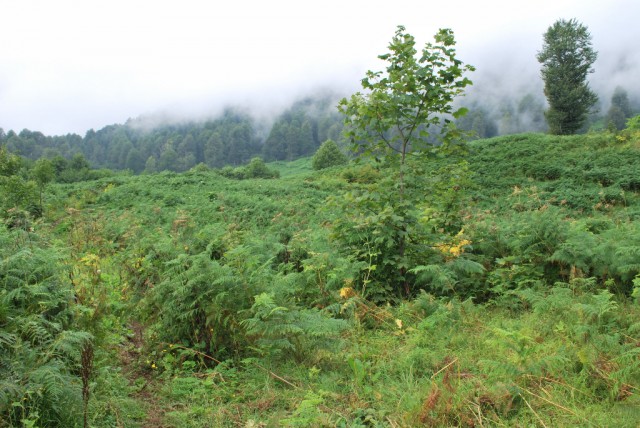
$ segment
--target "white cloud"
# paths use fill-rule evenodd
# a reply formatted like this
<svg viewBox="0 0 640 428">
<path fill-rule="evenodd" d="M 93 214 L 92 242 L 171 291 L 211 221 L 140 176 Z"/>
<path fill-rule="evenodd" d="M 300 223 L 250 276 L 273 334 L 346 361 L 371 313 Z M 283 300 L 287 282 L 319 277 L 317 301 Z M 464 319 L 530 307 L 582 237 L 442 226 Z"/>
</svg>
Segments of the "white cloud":
<svg viewBox="0 0 640 428">
<path fill-rule="evenodd" d="M 279 0 L 264 2 L 253 1 L 215 2 L 201 0 L 165 1 L 151 0 L 73 1 L 22 0 L 1 2 L 0 51 L 0 126 L 6 130 L 27 128 L 48 133 L 80 132 L 158 110 L 175 109 L 188 114 L 205 113 L 234 100 L 255 99 L 257 104 L 267 106 L 270 99 L 281 100 L 317 86 L 335 85 L 355 89 L 367 68 L 378 69 L 377 55 L 384 52 L 397 24 L 404 24 L 422 45 L 442 26 L 455 30 L 461 59 L 478 67 L 477 75 L 501 73 L 505 86 L 514 87 L 528 70 L 527 81 L 537 76 L 536 52 L 540 47 L 542 34 L 555 19 L 576 17 L 589 27 L 603 63 L 596 66 L 605 71 L 624 49 L 629 49 L 628 63 L 637 68 L 638 27 L 634 23 L 640 8 L 631 0 L 616 0 L 600 4 L 572 1 L 517 2 L 502 0 L 476 2 L 465 0 L 448 5 L 426 1 L 325 1 L 311 4 Z"/>
</svg>

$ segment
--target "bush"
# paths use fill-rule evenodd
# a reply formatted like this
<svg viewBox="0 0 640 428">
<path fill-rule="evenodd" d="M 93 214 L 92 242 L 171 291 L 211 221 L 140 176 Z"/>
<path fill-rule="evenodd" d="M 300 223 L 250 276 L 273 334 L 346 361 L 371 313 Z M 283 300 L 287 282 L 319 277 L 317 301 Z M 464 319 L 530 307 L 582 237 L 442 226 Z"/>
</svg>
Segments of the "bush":
<svg viewBox="0 0 640 428">
<path fill-rule="evenodd" d="M 626 124 L 628 130 L 640 130 L 640 114 L 636 116 L 631 118 L 627 120 Z"/>
<path fill-rule="evenodd" d="M 246 179 L 259 178 L 270 179 L 275 178 L 279 178 L 280 175 L 278 171 L 269 169 L 261 158 L 257 157 L 252 159 L 250 163 L 245 167 L 239 167 L 233 168 L 230 166 L 226 166 L 219 171 L 220 175 L 228 178 L 240 180 Z"/>
<path fill-rule="evenodd" d="M 21 246 L 26 232 L 20 230 L 10 231 L 0 227 L 0 426 L 54 426 L 79 426 L 82 413 L 82 382 L 78 375 L 82 351 L 92 344 L 92 337 L 87 331 L 76 330 L 75 315 L 71 303 L 74 299 L 74 291 L 64 279 L 61 255 L 55 248 L 48 248 L 35 233 L 28 235 L 29 245 Z"/>
<path fill-rule="evenodd" d="M 343 165 L 347 163 L 348 161 L 347 157 L 341 152 L 337 145 L 333 140 L 329 139 L 324 142 L 319 148 L 313 157 L 312 162 L 312 166 L 314 170 L 318 170 L 334 166 Z"/>
<path fill-rule="evenodd" d="M 273 178 L 278 178 L 280 174 L 276 171 L 269 169 L 261 158 L 255 156 L 250 162 L 245 169 L 245 178 L 264 178 L 268 179 Z"/>
<path fill-rule="evenodd" d="M 369 184 L 374 183 L 381 178 L 381 174 L 379 170 L 369 164 L 365 164 L 361 166 L 357 166 L 349 167 L 344 169 L 341 176 L 348 182 L 350 183 Z"/>
</svg>

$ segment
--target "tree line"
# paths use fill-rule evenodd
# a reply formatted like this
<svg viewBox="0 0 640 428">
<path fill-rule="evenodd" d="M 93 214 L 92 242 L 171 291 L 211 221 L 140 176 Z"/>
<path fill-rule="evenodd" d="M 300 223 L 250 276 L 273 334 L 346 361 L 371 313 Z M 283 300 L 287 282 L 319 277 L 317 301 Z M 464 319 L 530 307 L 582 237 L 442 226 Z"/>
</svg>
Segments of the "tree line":
<svg viewBox="0 0 640 428">
<path fill-rule="evenodd" d="M 151 127 L 145 118 L 131 119 L 124 124 L 110 125 L 96 131 L 91 129 L 84 135 L 46 136 L 40 132 L 25 129 L 18 133 L 0 128 L 0 144 L 12 153 L 32 160 L 50 158 L 55 165 L 57 181 L 73 181 L 88 178 L 87 174 L 77 172 L 90 167 L 152 173 L 166 170 L 179 172 L 188 170 L 199 164 L 214 168 L 245 165 L 258 156 L 266 161 L 292 160 L 314 154 L 323 142 L 331 139 L 344 148 L 349 144 L 343 137 L 343 117 L 335 107 L 339 97 L 331 93 L 321 93 L 301 99 L 279 114 L 270 125 L 258 120 L 247 111 L 228 107 L 216 118 L 198 122 L 168 122 Z M 640 105 L 635 105 L 623 87 L 617 87 L 611 95 L 608 111 L 597 111 L 599 98 L 589 87 L 587 77 L 597 56 L 591 45 L 591 37 L 586 26 L 573 19 L 568 21 L 558 20 L 544 33 L 542 50 L 537 54 L 545 87 L 544 94 L 515 94 L 494 103 L 472 97 L 470 103 L 459 102 L 469 113 L 453 120 L 460 130 L 469 131 L 472 138 L 485 138 L 524 132 L 546 132 L 562 134 L 608 129 L 615 132 L 625 128 L 627 119 L 640 112 Z"/>
<path fill-rule="evenodd" d="M 328 94 L 299 100 L 277 117 L 269 129 L 248 112 L 232 108 L 225 109 L 219 117 L 201 122 L 167 123 L 151 128 L 145 126 L 144 119 L 130 119 L 124 124 L 109 125 L 97 131 L 89 130 L 84 137 L 76 134 L 69 134 L 62 136 L 47 136 L 40 132 L 25 129 L 18 133 L 12 131 L 4 132 L 0 127 L 0 146 L 4 146 L 11 153 L 33 160 L 44 158 L 52 159 L 59 169 L 87 163 L 96 168 L 105 168 L 115 170 L 130 169 L 133 173 L 154 172 L 166 170 L 180 172 L 201 164 L 214 168 L 243 165 L 256 157 L 261 157 L 267 161 L 290 160 L 312 155 L 325 140 L 341 141 L 342 119 L 335 108 L 336 101 Z"/>
<path fill-rule="evenodd" d="M 247 112 L 228 107 L 219 117 L 202 122 L 167 123 L 152 127 L 145 126 L 144 119 L 131 119 L 124 124 L 109 125 L 96 131 L 90 129 L 84 137 L 77 134 L 58 136 L 47 136 L 40 132 L 26 129 L 19 132 L 0 130 L 0 144 L 10 152 L 28 159 L 36 160 L 44 157 L 52 160 L 62 181 L 75 181 L 82 178 L 77 172 L 89 167 L 131 171 L 135 174 L 167 170 L 181 172 L 201 163 L 213 168 L 244 165 L 257 156 L 267 161 L 292 160 L 314 154 L 324 141 L 331 139 L 341 147 L 347 146 L 342 135 L 342 117 L 335 108 L 336 102 L 332 96 L 324 95 L 302 99 L 280 114 L 269 127 Z M 490 105 L 473 99 L 465 105 L 469 113 L 455 121 L 460 130 L 471 131 L 473 138 L 485 138 L 523 132 L 545 132 L 549 130 L 545 115 L 545 101 L 541 95 L 528 93 L 503 99 L 498 105 Z M 588 116 L 581 129 L 624 129 L 627 119 L 640 112 L 640 106 L 634 104 L 626 89 L 618 86 L 612 95 L 609 109 Z"/>
<path fill-rule="evenodd" d="M 181 410 L 181 422 L 154 425 L 186 426 L 185 420 L 203 421 L 203 426 L 223 426 L 231 411 L 240 416 L 232 421 L 254 425 L 255 417 L 297 426 L 361 426 L 378 418 L 411 425 L 456 426 L 496 422 L 510 426 L 564 417 L 559 426 L 573 426 L 589 418 L 627 427 L 640 368 L 637 352 L 640 232 L 637 222 L 640 184 L 637 172 L 640 116 L 629 120 L 626 131 L 582 137 L 522 135 L 468 144 L 456 125 L 469 111 L 452 103 L 473 83 L 466 76 L 475 69 L 457 58 L 453 31 L 443 28 L 423 47 L 400 25 L 383 55 L 384 69 L 365 73 L 361 91 L 339 101 L 346 139 L 358 157 L 348 168 L 294 179 L 239 183 L 220 179 L 205 164 L 242 162 L 256 149 L 268 159 L 300 157 L 325 137 L 312 162 L 315 170 L 346 161 L 332 137 L 331 119 L 322 122 L 313 102 L 285 112 L 268 132 L 249 116 L 229 109 L 216 120 L 197 125 L 202 130 L 180 133 L 181 125 L 145 130 L 141 121 L 92 132 L 80 139 L 87 147 L 104 132 L 111 137 L 86 155 L 113 155 L 127 163 L 132 150 L 148 150 L 144 170 L 199 164 L 184 174 L 128 175 L 55 188 L 43 214 L 43 191 L 55 177 L 90 173 L 84 151 L 68 159 L 31 144 L 22 148 L 41 152 L 38 161 L 26 161 L 0 145 L 0 211 L 5 227 L 0 233 L 0 426 L 97 426 L 132 425 L 145 416 L 131 411 L 132 385 L 147 388 L 161 399 L 150 403 Z M 568 117 L 553 102 L 544 114 L 551 132 L 566 133 L 584 126 L 587 115 Z M 247 167 L 224 166 L 220 172 L 234 178 L 274 178 L 262 159 L 253 157 Z M 23 138 L 50 142 L 49 137 L 23 131 Z M 450 374 L 471 373 L 450 383 Z M 178 417 L 172 410 L 161 417 Z"/>
</svg>

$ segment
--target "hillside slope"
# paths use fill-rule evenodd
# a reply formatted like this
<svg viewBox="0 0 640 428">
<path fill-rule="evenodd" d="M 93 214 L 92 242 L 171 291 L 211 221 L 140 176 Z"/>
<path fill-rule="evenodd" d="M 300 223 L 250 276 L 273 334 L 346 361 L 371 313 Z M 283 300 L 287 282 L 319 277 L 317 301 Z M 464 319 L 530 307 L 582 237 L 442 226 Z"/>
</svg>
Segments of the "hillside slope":
<svg viewBox="0 0 640 428">
<path fill-rule="evenodd" d="M 525 134 L 472 142 L 465 157 L 435 157 L 426 168 L 432 187 L 424 196 L 426 229 L 436 216 L 456 217 L 449 241 L 424 242 L 431 254 L 416 273 L 416 293 L 389 303 L 373 300 L 367 274 L 377 267 L 354 260 L 341 245 L 334 226 L 349 207 L 340 206 L 344 192 L 365 192 L 378 186 L 389 173 L 382 165 L 362 163 L 313 172 L 307 159 L 273 165 L 283 178 L 234 180 L 202 167 L 179 173 L 111 177 L 94 181 L 53 185 L 45 195 L 45 219 L 0 232 L 7 251 L 27 255 L 42 245 L 61 279 L 56 286 L 73 294 L 67 313 L 75 329 L 90 332 L 96 349 L 88 408 L 92 426 L 144 426 L 145 420 L 166 426 L 329 426 L 352 427 L 470 426 L 635 426 L 640 418 L 640 309 L 640 229 L 636 220 L 639 212 L 640 152 L 637 139 L 620 140 L 609 134 L 565 137 Z M 43 410 L 62 407 L 63 399 L 55 394 L 31 395 L 0 395 L 0 413 L 6 420 L 55 425 L 55 414 Z M 2 308 L 14 308 L 9 287 L 32 287 L 10 280 L 12 265 L 1 263 Z M 69 359 L 77 383 L 68 383 L 81 402 L 80 362 Z M 31 376 L 12 361 L 12 379 Z M 440 212 L 442 203 L 455 197 L 455 212 Z M 135 399 L 153 414 L 143 415 L 134 411 Z M 4 346 L 0 355 L 4 364 L 13 358 Z"/>
</svg>

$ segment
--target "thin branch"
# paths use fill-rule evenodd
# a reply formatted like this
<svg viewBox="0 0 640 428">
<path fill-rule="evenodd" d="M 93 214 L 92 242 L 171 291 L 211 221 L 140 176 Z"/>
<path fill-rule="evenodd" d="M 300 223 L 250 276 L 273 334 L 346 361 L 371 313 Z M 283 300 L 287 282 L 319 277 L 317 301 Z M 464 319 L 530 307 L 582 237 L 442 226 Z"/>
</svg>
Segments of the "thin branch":
<svg viewBox="0 0 640 428">
<path fill-rule="evenodd" d="M 171 348 L 183 349 L 194 353 L 203 357 L 211 360 L 219 364 L 223 363 L 219 360 L 207 354 L 197 350 L 180 345 L 171 344 L 163 343 L 165 345 L 170 345 Z"/>
<path fill-rule="evenodd" d="M 294 388 L 295 389 L 300 389 L 300 387 L 294 384 L 280 376 L 271 371 L 254 361 L 253 360 L 253 364 L 254 364 L 259 368 L 266 371 L 269 374 L 276 379 Z"/>
<path fill-rule="evenodd" d="M 385 141 L 385 142 L 389 148 L 396 152 L 400 154 L 402 153 L 401 150 L 397 149 L 390 144 L 389 142 Z"/>
<path fill-rule="evenodd" d="M 417 111 L 414 116 L 415 118 L 409 132 L 409 138 L 412 134 L 416 127 L 418 122 L 417 118 L 418 118 L 423 108 L 424 104 L 424 99 L 421 99 L 421 101 Z"/>
<path fill-rule="evenodd" d="M 432 375 L 430 379 L 432 380 L 439 374 L 450 366 L 458 361 L 458 357 L 456 357 L 449 363 Z"/>
<path fill-rule="evenodd" d="M 391 144 L 386 138 L 382 132 L 379 132 L 379 136 L 384 143 L 391 149 L 401 154 L 402 152 L 391 145 Z"/>
<path fill-rule="evenodd" d="M 388 421 L 392 428 L 396 428 L 399 426 L 396 423 L 387 416 L 386 419 Z"/>
<path fill-rule="evenodd" d="M 538 380 L 544 380 L 549 382 L 553 382 L 560 385 L 568 388 L 576 392 L 578 392 L 586 396 L 589 396 L 589 394 L 570 385 L 555 379 L 547 377 L 542 377 L 542 378 L 533 375 L 527 374 L 526 377 L 529 377 Z"/>
<path fill-rule="evenodd" d="M 482 412 L 479 404 L 471 402 L 467 400 L 464 400 L 473 405 L 477 408 L 477 413 L 476 415 L 476 410 L 470 405 L 468 403 L 467 408 L 471 411 L 478 422 L 480 427 L 484 428 L 484 426 L 482 422 Z"/>
<path fill-rule="evenodd" d="M 384 131 L 380 130 L 376 130 L 376 134 L 377 133 L 379 138 L 391 149 L 396 152 L 401 153 L 398 149 L 394 148 L 392 145 L 384 135 Z M 377 118 L 377 119 L 380 123 L 382 120 L 382 115 L 376 108 L 375 110 L 375 114 Z"/>
<path fill-rule="evenodd" d="M 535 411 L 526 399 L 522 396 L 521 397 L 525 403 L 536 417 L 544 428 L 547 428 L 546 424 L 543 421 L 539 415 Z"/>
<path fill-rule="evenodd" d="M 524 388 L 521 389 L 523 390 L 529 394 L 540 399 L 571 414 L 580 419 L 590 424 L 592 423 L 588 420 L 580 416 L 576 413 L 570 409 L 552 401 L 544 397 L 534 393 Z"/>
<path fill-rule="evenodd" d="M 381 130 L 377 130 L 377 133 L 380 139 L 391 149 L 399 153 L 402 153 L 397 149 L 392 146 L 392 145 L 385 136 L 383 131 Z M 382 116 L 380 112 L 376 111 L 376 115 L 378 120 L 380 121 L 382 120 Z"/>
</svg>

